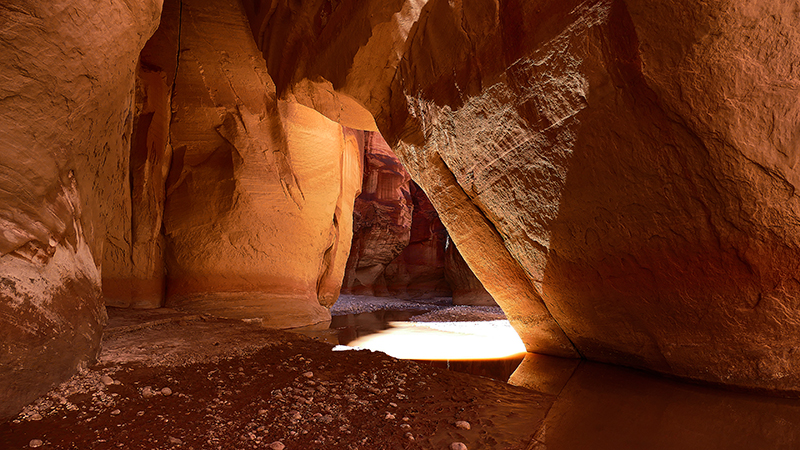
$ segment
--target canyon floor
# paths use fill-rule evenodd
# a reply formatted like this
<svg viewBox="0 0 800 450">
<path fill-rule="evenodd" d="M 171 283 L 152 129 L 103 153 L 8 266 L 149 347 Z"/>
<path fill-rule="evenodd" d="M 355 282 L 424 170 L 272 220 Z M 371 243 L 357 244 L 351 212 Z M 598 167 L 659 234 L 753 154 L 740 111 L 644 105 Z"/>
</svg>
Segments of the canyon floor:
<svg viewBox="0 0 800 450">
<path fill-rule="evenodd" d="M 25 409 L 18 417 L 0 426 L 0 448 L 5 449 L 235 449 L 447 449 L 456 441 L 471 449 L 531 449 L 533 438 L 555 397 L 490 379 L 450 371 L 369 351 L 332 351 L 333 345 L 295 333 L 262 328 L 256 323 L 169 312 L 113 311 L 98 362 Z"/>
<path fill-rule="evenodd" d="M 109 310 L 110 321 L 97 362 L 24 409 L 19 416 L 0 426 L 0 450 L 37 448 L 75 450 L 105 449 L 178 450 L 278 449 L 293 450 L 342 449 L 448 449 L 457 442 L 469 449 L 572 450 L 739 450 L 800 448 L 800 400 L 736 392 L 672 380 L 634 370 L 590 362 L 528 354 L 511 377 L 516 387 L 501 381 L 447 370 L 430 364 L 398 359 L 370 350 L 333 351 L 332 334 L 322 329 L 303 331 L 313 336 L 264 328 L 255 321 L 228 320 L 167 310 Z M 415 312 L 417 320 L 448 318 L 491 321 L 498 317 L 491 309 L 453 308 L 436 301 L 425 304 L 387 304 L 382 299 L 365 309 L 363 301 L 338 306 L 348 312 L 391 312 L 403 307 Z"/>
</svg>

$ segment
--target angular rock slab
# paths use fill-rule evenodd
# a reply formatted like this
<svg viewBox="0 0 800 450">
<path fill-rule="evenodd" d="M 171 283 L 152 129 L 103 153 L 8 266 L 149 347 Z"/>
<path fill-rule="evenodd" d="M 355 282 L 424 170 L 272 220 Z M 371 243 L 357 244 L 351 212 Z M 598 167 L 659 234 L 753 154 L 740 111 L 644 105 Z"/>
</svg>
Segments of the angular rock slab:
<svg viewBox="0 0 800 450">
<path fill-rule="evenodd" d="M 800 200 L 794 191 L 800 175 L 797 169 L 800 79 L 793 61 L 798 61 L 798 17 L 788 2 L 773 1 L 745 7 L 717 2 L 699 4 L 681 1 L 502 2 L 480 2 L 490 13 L 478 15 L 467 6 L 434 0 L 426 5 L 393 89 L 393 136 L 401 138 L 396 153 L 426 190 L 463 255 L 501 306 L 510 313 L 522 305 L 539 305 L 585 357 L 707 381 L 770 390 L 800 390 L 798 339 L 800 312 L 796 301 L 800 288 L 796 275 L 800 259 Z M 495 289 L 529 280 L 533 289 L 528 297 L 495 296 Z M 519 275 L 492 270 L 502 253 Z M 524 337 L 533 327 L 519 321 L 515 325 Z M 496 251 L 485 248 L 490 238 L 497 242 Z M 451 46 L 435 45 L 438 38 Z"/>
</svg>

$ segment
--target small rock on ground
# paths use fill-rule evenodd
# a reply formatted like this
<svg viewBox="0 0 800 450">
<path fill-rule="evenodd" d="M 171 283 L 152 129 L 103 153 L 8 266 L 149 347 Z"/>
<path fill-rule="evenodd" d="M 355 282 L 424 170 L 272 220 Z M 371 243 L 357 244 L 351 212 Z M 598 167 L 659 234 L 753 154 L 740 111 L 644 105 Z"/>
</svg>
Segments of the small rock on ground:
<svg viewBox="0 0 800 450">
<path fill-rule="evenodd" d="M 466 430 L 470 430 L 471 428 L 471 426 L 469 422 L 465 421 L 457 421 L 456 423 L 455 421 L 455 426 L 460 429 Z"/>
</svg>

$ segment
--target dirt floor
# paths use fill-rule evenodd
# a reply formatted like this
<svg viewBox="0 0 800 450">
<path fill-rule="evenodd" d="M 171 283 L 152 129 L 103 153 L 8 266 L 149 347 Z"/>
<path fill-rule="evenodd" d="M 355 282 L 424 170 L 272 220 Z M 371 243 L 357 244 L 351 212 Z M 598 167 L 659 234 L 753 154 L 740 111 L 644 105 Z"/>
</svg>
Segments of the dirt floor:
<svg viewBox="0 0 800 450">
<path fill-rule="evenodd" d="M 381 353 L 366 351 L 332 352 L 332 345 L 293 333 L 264 329 L 256 323 L 156 312 L 113 312 L 98 364 L 58 387 L 0 428 L 0 449 L 283 449 L 530 449 L 537 445 L 533 437 L 556 398 L 487 378 L 453 372 L 428 365 L 395 359 Z"/>
</svg>

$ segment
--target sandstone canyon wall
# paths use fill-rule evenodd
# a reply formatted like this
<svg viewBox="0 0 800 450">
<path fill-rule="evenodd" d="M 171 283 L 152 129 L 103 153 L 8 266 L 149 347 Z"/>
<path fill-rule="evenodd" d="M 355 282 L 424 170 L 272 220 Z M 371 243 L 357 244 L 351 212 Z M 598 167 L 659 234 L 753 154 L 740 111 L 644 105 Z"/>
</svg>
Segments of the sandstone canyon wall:
<svg viewBox="0 0 800 450">
<path fill-rule="evenodd" d="M 293 100 L 278 99 L 266 66 L 255 44 L 239 0 L 182 1 L 180 51 L 172 107 L 173 113 L 170 131 L 173 156 L 167 182 L 164 221 L 167 244 L 167 305 L 229 317 L 260 317 L 269 326 L 290 327 L 320 322 L 330 317 L 327 309 L 337 298 L 350 246 L 354 197 L 360 192 L 364 133 L 348 128 Z M 325 102 L 324 89 L 313 86 L 297 95 L 309 102 L 336 107 L 339 97 Z M 364 125 L 343 119 L 347 124 Z"/>
<path fill-rule="evenodd" d="M 400 254 L 385 267 L 384 278 L 387 289 L 392 296 L 402 298 L 426 298 L 452 296 L 452 291 L 445 278 L 445 246 L 447 239 L 447 232 L 435 209 L 422 190 L 415 183 L 410 182 L 410 192 L 413 206 L 412 221 L 408 246 L 404 248 Z"/>
<path fill-rule="evenodd" d="M 140 53 L 136 76 L 135 100 L 132 115 L 132 131 L 129 162 L 130 209 L 125 211 L 127 220 L 121 221 L 130 239 L 122 245 L 110 243 L 105 250 L 102 277 L 103 295 L 107 306 L 142 308 L 157 308 L 164 304 L 166 282 L 164 260 L 165 241 L 162 231 L 165 194 L 165 183 L 171 160 L 171 150 L 169 132 L 171 117 L 171 103 L 177 67 L 181 6 L 178 0 L 166 0 L 163 5 L 160 25 Z"/>
<path fill-rule="evenodd" d="M 300 80 L 322 78 L 366 105 L 411 176 L 424 188 L 466 261 L 507 314 L 531 350 L 560 355 L 571 354 L 714 382 L 758 388 L 796 390 L 800 384 L 795 348 L 800 316 L 797 306 L 798 223 L 797 168 L 799 139 L 798 14 L 792 1 L 771 0 L 745 6 L 730 2 L 588 0 L 526 2 L 517 0 L 462 2 L 435 0 L 420 3 L 347 6 L 320 0 L 295 13 L 304 20 L 277 23 L 273 13 L 292 9 L 282 3 L 250 21 L 280 92 Z M 278 42 L 295 49 L 301 60 L 283 59 L 276 47 Z M 347 28 L 348 17 L 370 17 Z M 393 70 L 393 76 L 364 76 Z"/>
<path fill-rule="evenodd" d="M 95 358 L 106 317 L 101 291 L 101 267 L 108 244 L 124 246 L 131 240 L 123 223 L 125 211 L 130 209 L 127 175 L 136 63 L 140 51 L 158 24 L 162 2 L 153 0 L 131 3 L 115 2 L 93 5 L 64 0 L 48 2 L 12 0 L 0 5 L 0 126 L 0 172 L 0 352 L 0 418 L 8 417 L 59 381 L 64 379 Z M 118 208 L 105 208 L 110 202 Z"/>
<path fill-rule="evenodd" d="M 384 275 L 387 266 L 408 246 L 411 234 L 413 206 L 410 190 L 410 177 L 381 135 L 375 132 L 369 132 L 365 150 L 364 171 L 361 194 L 356 198 L 354 208 L 353 239 L 342 288 L 343 292 L 366 295 L 389 296 Z"/>
</svg>

